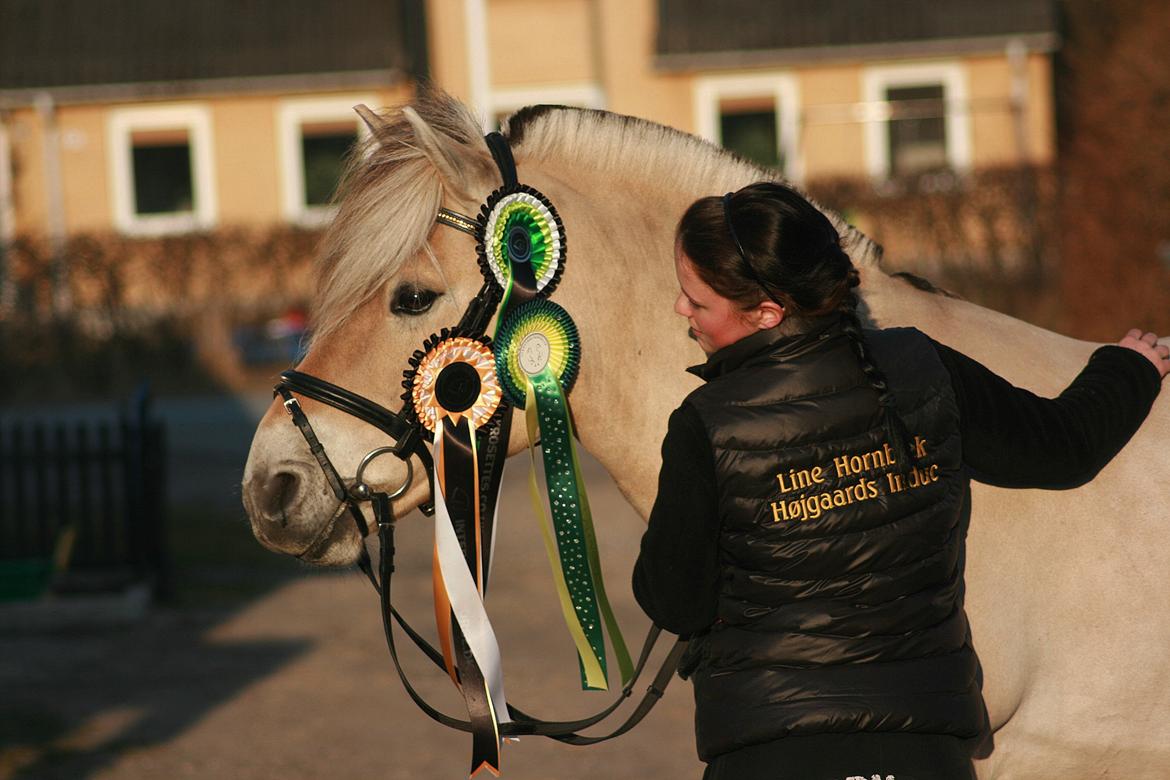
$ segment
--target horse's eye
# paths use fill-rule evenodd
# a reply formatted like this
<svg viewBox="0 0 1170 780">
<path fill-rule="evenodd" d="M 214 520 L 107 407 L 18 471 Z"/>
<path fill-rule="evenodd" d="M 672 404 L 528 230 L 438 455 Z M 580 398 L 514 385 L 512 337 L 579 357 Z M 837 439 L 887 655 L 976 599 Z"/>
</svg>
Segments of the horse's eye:
<svg viewBox="0 0 1170 780">
<path fill-rule="evenodd" d="M 391 311 L 397 315 L 417 316 L 429 310 L 438 296 L 437 292 L 409 285 L 403 285 L 395 291 L 391 304 Z"/>
</svg>

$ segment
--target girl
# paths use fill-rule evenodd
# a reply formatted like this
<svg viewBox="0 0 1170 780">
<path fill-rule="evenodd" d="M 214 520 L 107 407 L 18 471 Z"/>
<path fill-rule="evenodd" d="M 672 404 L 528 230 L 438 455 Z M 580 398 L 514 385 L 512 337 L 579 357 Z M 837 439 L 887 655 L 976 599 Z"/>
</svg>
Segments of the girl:
<svg viewBox="0 0 1170 780">
<path fill-rule="evenodd" d="M 1064 488 L 1087 482 L 1122 448 L 1147 414 L 1170 367 L 1170 348 L 1156 345 L 1155 334 L 1132 331 L 1116 345 L 1099 348 L 1073 383 L 1057 399 L 1040 399 L 912 328 L 863 332 L 856 313 L 858 276 L 828 219 L 796 192 L 779 184 L 761 183 L 692 204 L 678 226 L 675 254 L 680 293 L 675 306 L 709 359 L 692 370 L 705 380 L 672 415 L 663 445 L 659 490 L 634 572 L 634 593 L 654 622 L 692 640 L 680 672 L 695 682 L 697 751 L 708 766 L 705 779 L 840 780 L 858 776 L 917 780 L 971 778 L 970 746 L 988 729 L 979 669 L 963 607 L 964 544 L 971 479 L 1002 486 Z"/>
</svg>

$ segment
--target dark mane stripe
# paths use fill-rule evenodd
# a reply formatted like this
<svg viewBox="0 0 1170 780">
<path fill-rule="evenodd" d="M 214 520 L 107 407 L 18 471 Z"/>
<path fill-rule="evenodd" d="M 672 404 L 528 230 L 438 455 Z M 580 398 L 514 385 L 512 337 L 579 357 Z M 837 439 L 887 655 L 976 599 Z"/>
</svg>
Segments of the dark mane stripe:
<svg viewBox="0 0 1170 780">
<path fill-rule="evenodd" d="M 893 277 L 897 278 L 918 290 L 947 297 L 954 299 L 963 300 L 961 296 L 943 288 L 937 286 L 925 278 L 910 272 L 901 271 L 889 274 Z"/>
</svg>

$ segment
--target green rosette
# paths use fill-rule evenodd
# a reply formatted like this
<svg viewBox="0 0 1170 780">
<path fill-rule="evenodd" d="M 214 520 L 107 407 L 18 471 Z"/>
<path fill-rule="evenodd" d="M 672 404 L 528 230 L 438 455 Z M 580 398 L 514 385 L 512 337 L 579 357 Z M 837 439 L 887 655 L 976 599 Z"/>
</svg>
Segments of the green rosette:
<svg viewBox="0 0 1170 780">
<path fill-rule="evenodd" d="M 526 262 L 531 267 L 536 291 L 547 297 L 555 287 L 563 269 L 565 246 L 564 228 L 556 210 L 545 196 L 532 188 L 521 186 L 515 191 L 494 193 L 481 213 L 478 252 L 485 276 L 494 280 L 505 293 L 504 310 L 512 281 L 512 265 Z"/>
<path fill-rule="evenodd" d="M 496 334 L 493 348 L 496 359 L 497 375 L 507 398 L 516 408 L 526 409 L 526 392 L 532 377 L 547 369 L 567 394 L 571 390 L 577 376 L 580 360 L 580 339 L 575 323 L 563 308 L 548 299 L 537 299 L 519 307 L 505 317 Z"/>
<path fill-rule="evenodd" d="M 531 453 L 534 449 L 539 430 L 551 526 L 541 528 L 566 623 L 577 647 L 584 689 L 608 688 L 603 626 L 608 631 L 624 684 L 633 673 L 629 654 L 606 594 L 591 515 L 574 442 L 575 438 L 566 395 L 576 377 L 580 359 L 580 345 L 576 326 L 563 308 L 545 299 L 536 299 L 515 309 L 504 319 L 494 343 L 497 371 L 506 395 L 513 404 L 526 410 Z M 539 519 L 547 526 L 544 504 L 536 494 L 535 455 L 530 481 Z"/>
</svg>

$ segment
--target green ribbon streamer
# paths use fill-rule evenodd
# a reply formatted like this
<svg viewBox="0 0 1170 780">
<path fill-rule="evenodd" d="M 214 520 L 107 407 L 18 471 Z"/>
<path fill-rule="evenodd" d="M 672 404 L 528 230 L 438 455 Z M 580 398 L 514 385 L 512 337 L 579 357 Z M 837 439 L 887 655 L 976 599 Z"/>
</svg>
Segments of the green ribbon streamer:
<svg viewBox="0 0 1170 780">
<path fill-rule="evenodd" d="M 605 590 L 604 582 L 591 512 L 575 443 L 575 438 L 570 416 L 566 415 L 565 419 L 569 433 L 569 449 L 574 470 L 573 479 L 577 486 L 589 563 L 595 578 L 597 601 L 618 662 L 622 685 L 629 683 L 633 675 L 633 666 L 629 652 Z M 556 388 L 561 391 L 559 381 Z"/>
<path fill-rule="evenodd" d="M 594 654 L 576 613 L 559 561 L 555 539 L 556 535 L 545 509 L 537 479 L 536 458 L 535 453 L 539 428 L 537 420 L 536 402 L 531 383 L 526 390 L 527 401 L 525 410 L 529 435 L 529 453 L 531 460 L 529 475 L 529 493 L 534 512 L 538 519 L 558 598 L 566 625 L 576 647 L 583 680 L 583 688 L 604 689 L 607 684 L 606 674 Z"/>
<path fill-rule="evenodd" d="M 492 338 L 493 343 L 498 341 L 500 330 L 505 320 L 505 313 L 510 310 L 510 300 L 512 295 L 513 289 L 514 274 L 509 270 L 499 306 L 498 305 L 496 323 Z"/>
<path fill-rule="evenodd" d="M 632 677 L 633 665 L 605 590 L 591 514 L 577 456 L 567 402 L 559 382 L 550 368 L 546 367 L 530 379 L 526 406 L 529 422 L 530 437 L 534 436 L 533 416 L 539 424 L 547 490 L 562 574 L 571 604 L 561 603 L 572 635 L 575 622 L 579 625 L 587 644 L 588 654 L 578 641 L 583 689 L 608 689 L 606 657 L 602 629 L 603 622 L 610 636 L 624 685 Z M 550 552 L 550 562 L 554 563 L 554 576 L 557 568 Z"/>
</svg>

